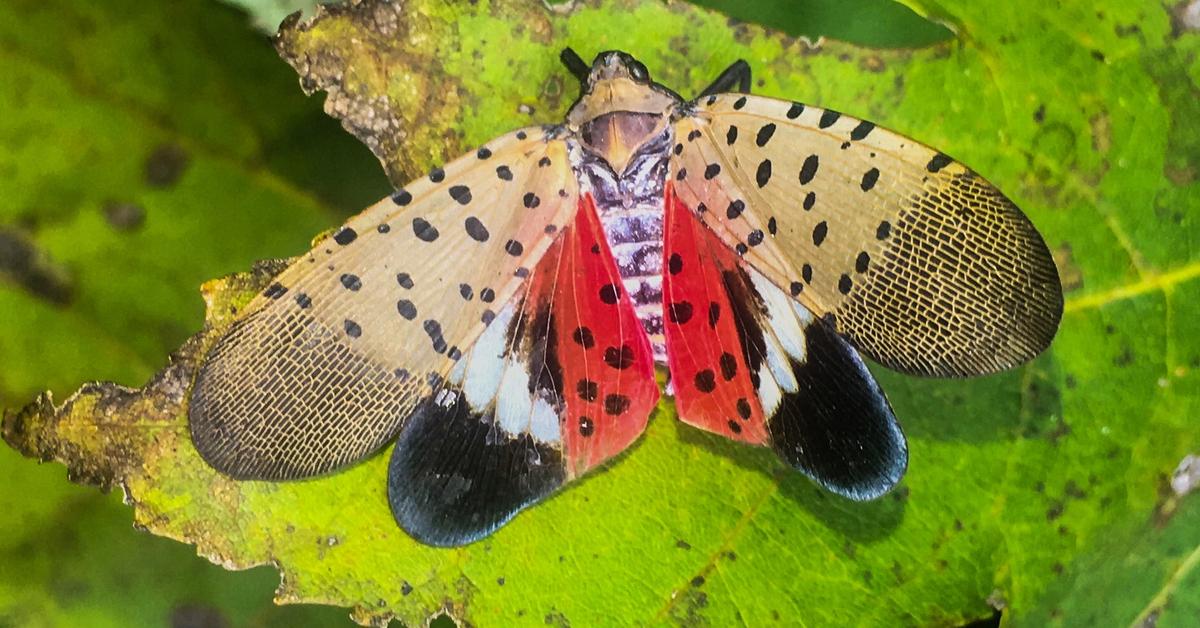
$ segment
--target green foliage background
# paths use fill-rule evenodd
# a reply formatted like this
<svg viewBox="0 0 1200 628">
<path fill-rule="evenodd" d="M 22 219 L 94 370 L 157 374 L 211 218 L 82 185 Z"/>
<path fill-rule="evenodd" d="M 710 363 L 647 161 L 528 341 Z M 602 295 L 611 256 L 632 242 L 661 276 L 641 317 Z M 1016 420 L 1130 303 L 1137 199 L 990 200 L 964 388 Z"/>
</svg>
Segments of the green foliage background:
<svg viewBox="0 0 1200 628">
<path fill-rule="evenodd" d="M 962 85 L 940 84 L 946 70 L 910 64 L 905 88 L 930 95 L 885 112 L 846 100 L 827 65 L 794 96 L 903 127 L 976 166 L 1029 209 L 1058 255 L 1070 299 L 1062 336 L 1051 353 L 1026 369 L 983 382 L 917 382 L 882 374 L 914 443 L 915 498 L 886 501 L 854 513 L 817 497 L 803 482 L 790 482 L 777 494 L 760 492 L 772 478 L 737 467 L 771 470 L 766 458 L 684 435 L 679 454 L 729 460 L 728 478 L 751 483 L 729 488 L 731 505 L 776 513 L 742 523 L 735 533 L 784 553 L 788 531 L 770 529 L 802 502 L 806 519 L 844 541 L 813 553 L 813 563 L 840 566 L 818 587 L 824 599 L 853 599 L 883 581 L 907 592 L 878 608 L 833 607 L 820 611 L 825 622 L 905 616 L 953 624 L 1017 599 L 1006 621 L 1024 625 L 1126 623 L 1153 615 L 1161 625 L 1187 625 L 1199 608 L 1200 505 L 1171 496 L 1165 482 L 1175 461 L 1200 446 L 1196 376 L 1200 365 L 1198 196 L 1200 43 L 1176 9 L 1152 3 L 1110 3 L 1039 11 L 1033 2 L 974 9 L 923 1 L 917 9 L 952 26 L 967 43 L 939 48 L 924 64 L 951 63 Z M 0 8 L 0 216 L 0 405 L 15 409 L 47 387 L 61 399 L 88 379 L 140 385 L 204 319 L 196 286 L 208 279 L 248 268 L 254 259 L 295 255 L 317 233 L 385 193 L 390 186 L 374 158 L 297 88 L 296 78 L 245 14 L 208 0 L 161 3 L 10 0 Z M 272 606 L 268 599 L 279 578 L 270 567 L 233 574 L 196 557 L 191 547 L 137 533 L 118 499 L 67 483 L 60 465 L 39 466 L 0 446 L 0 495 L 8 498 L 0 516 L 0 626 L 165 624 L 322 625 L 345 622 L 345 609 Z M 893 46 L 930 44 L 947 32 L 890 3 L 740 3 L 712 0 L 717 7 L 801 33 Z M 657 619 L 687 624 L 707 616 L 774 619 L 736 580 L 739 570 L 770 568 L 770 556 L 717 554 L 698 574 L 680 571 L 678 597 Z M 875 564 L 888 532 L 905 522 L 925 545 L 885 549 L 892 562 Z M 849 69 L 856 89 L 900 89 L 858 68 Z M 279 2 L 246 3 L 260 25 L 276 21 Z M 616 472 L 625 478 L 654 472 L 644 458 L 630 457 Z M 795 599 L 779 621 L 811 619 L 806 602 Z M 658 419 L 649 438 L 674 438 L 675 427 Z M 667 517 L 688 489 L 651 507 Z M 575 494 L 609 497 L 602 482 L 590 482 Z M 507 122 L 488 118 L 467 133 L 501 130 Z M 528 620 L 560 620 L 543 608 Z M 471 573 L 493 573 L 482 558 Z M 781 570 L 778 578 L 814 578 Z M 769 69 L 758 73 L 778 89 Z"/>
</svg>

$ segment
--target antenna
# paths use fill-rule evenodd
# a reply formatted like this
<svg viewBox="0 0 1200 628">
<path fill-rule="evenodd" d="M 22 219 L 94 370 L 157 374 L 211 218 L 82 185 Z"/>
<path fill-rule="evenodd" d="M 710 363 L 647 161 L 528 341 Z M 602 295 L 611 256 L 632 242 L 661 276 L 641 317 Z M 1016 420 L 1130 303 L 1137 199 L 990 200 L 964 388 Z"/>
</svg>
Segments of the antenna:
<svg viewBox="0 0 1200 628">
<path fill-rule="evenodd" d="M 590 67 L 571 47 L 565 47 L 560 55 L 560 59 L 569 72 L 575 76 L 581 83 L 586 83 L 590 73 Z"/>
</svg>

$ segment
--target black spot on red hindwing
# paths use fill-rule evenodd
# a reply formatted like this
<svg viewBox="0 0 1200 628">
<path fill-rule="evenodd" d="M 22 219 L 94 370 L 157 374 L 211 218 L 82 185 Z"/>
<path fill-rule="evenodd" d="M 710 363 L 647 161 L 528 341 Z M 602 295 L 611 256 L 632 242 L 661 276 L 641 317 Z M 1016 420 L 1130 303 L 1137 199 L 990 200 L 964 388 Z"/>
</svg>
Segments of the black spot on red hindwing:
<svg viewBox="0 0 1200 628">
<path fill-rule="evenodd" d="M 635 357 L 633 350 L 628 345 L 624 344 L 619 347 L 612 346 L 605 348 L 604 361 L 611 367 L 620 370 L 626 369 L 633 364 Z"/>
<path fill-rule="evenodd" d="M 716 385 L 715 374 L 711 369 L 704 369 L 696 373 L 694 377 L 694 384 L 697 390 L 703 393 L 710 393 L 715 389 Z"/>
<path fill-rule="evenodd" d="M 595 341 L 594 336 L 589 327 L 582 326 L 575 329 L 572 335 L 572 337 L 575 343 L 587 349 L 589 349 L 595 346 Z"/>
<path fill-rule="evenodd" d="M 736 403 L 736 407 L 740 417 L 744 420 L 750 420 L 752 413 L 752 408 L 746 398 L 739 398 Z"/>
<path fill-rule="evenodd" d="M 708 311 L 708 322 L 710 327 L 715 328 L 720 318 L 720 305 L 716 302 L 711 302 Z"/>
<path fill-rule="evenodd" d="M 668 304 L 668 317 L 671 322 L 679 324 L 685 324 L 693 317 L 693 308 L 692 304 L 686 301 L 682 301 Z"/>
<path fill-rule="evenodd" d="M 588 437 L 594 433 L 594 423 L 588 416 L 581 416 L 579 419 L 579 432 L 581 436 Z"/>
<path fill-rule="evenodd" d="M 607 394 L 604 400 L 604 406 L 606 414 L 614 416 L 623 414 L 631 404 L 629 397 L 619 394 Z"/>
<path fill-rule="evenodd" d="M 723 379 L 726 381 L 730 381 L 736 376 L 737 370 L 737 362 L 736 357 L 732 354 L 727 352 L 723 352 L 719 359 L 719 364 Z"/>
<path fill-rule="evenodd" d="M 577 384 L 577 393 L 582 400 L 589 402 L 594 402 L 598 397 L 598 385 L 596 382 L 586 379 L 582 379 Z"/>
<path fill-rule="evenodd" d="M 611 305 L 616 304 L 619 298 L 619 287 L 615 284 L 608 284 L 600 288 L 599 297 L 603 303 Z"/>
<path fill-rule="evenodd" d="M 683 267 L 683 258 L 677 253 L 672 253 L 668 261 L 668 269 L 671 275 L 675 275 L 682 271 Z"/>
</svg>

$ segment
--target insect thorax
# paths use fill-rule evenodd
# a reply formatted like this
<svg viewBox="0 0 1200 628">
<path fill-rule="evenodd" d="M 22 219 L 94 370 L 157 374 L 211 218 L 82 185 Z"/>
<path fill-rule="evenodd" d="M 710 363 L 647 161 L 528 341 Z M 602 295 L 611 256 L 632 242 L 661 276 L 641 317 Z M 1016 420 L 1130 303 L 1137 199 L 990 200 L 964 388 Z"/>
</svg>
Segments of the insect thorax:
<svg viewBox="0 0 1200 628">
<path fill-rule="evenodd" d="M 673 142 L 673 133 L 669 126 L 645 143 L 632 155 L 626 168 L 618 175 L 604 158 L 588 150 L 577 142 L 570 142 L 573 167 L 584 191 L 593 195 L 603 229 L 624 284 L 651 343 L 656 361 L 666 364 L 666 345 L 663 333 L 662 284 L 664 213 L 664 185 L 668 167 L 669 149 Z"/>
</svg>

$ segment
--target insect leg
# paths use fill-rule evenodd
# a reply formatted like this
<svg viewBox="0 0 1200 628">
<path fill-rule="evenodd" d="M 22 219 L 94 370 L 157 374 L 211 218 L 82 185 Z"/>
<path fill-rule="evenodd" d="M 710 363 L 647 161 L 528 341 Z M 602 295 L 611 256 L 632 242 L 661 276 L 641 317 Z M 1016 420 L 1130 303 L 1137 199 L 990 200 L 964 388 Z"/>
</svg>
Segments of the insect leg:
<svg viewBox="0 0 1200 628">
<path fill-rule="evenodd" d="M 715 94 L 728 92 L 732 89 L 739 93 L 749 93 L 751 85 L 751 66 L 745 61 L 739 59 L 727 68 L 706 88 L 696 98 Z"/>
</svg>

